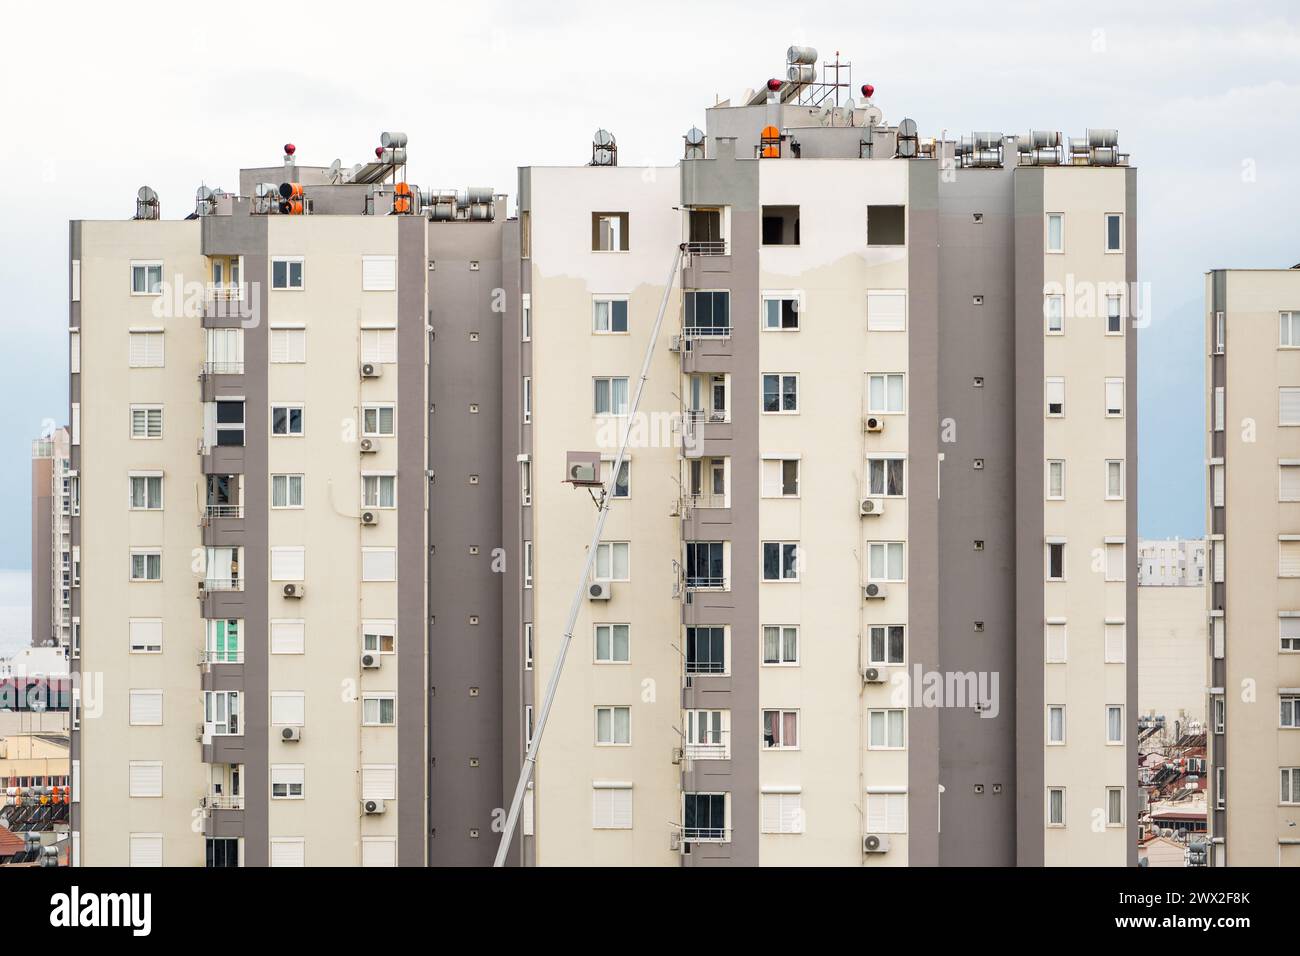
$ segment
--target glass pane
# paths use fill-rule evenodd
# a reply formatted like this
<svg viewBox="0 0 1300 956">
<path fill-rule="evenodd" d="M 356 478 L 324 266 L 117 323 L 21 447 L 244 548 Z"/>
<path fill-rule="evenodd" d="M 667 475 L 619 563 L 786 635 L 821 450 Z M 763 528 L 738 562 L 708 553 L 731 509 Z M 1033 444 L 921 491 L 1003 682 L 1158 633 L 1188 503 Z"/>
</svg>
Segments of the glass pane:
<svg viewBox="0 0 1300 956">
<path fill-rule="evenodd" d="M 797 379 L 793 376 L 785 376 L 782 381 L 783 399 L 783 405 L 782 407 L 784 411 L 793 411 L 797 410 Z"/>
<path fill-rule="evenodd" d="M 888 661 L 891 663 L 902 663 L 904 658 L 904 630 L 903 626 L 890 626 L 889 631 L 889 654 Z"/>
<path fill-rule="evenodd" d="M 616 332 L 626 332 L 628 328 L 628 302 L 619 300 L 612 303 L 612 310 L 611 331 Z"/>
<path fill-rule="evenodd" d="M 612 659 L 618 661 L 625 661 L 629 659 L 629 629 L 628 625 L 615 625 L 613 628 L 613 648 Z"/>
<path fill-rule="evenodd" d="M 612 713 L 610 709 L 606 708 L 599 708 L 597 711 L 597 738 L 598 742 L 606 743 L 612 739 Z"/>
<path fill-rule="evenodd" d="M 904 407 L 903 390 L 903 376 L 899 375 L 892 375 L 888 377 L 888 387 L 889 391 L 888 400 L 888 410 L 894 412 L 902 412 Z"/>
<path fill-rule="evenodd" d="M 780 544 L 775 542 L 764 542 L 762 546 L 763 550 L 763 580 L 778 580 L 780 576 Z"/>
<path fill-rule="evenodd" d="M 763 375 L 763 411 L 768 412 L 776 412 L 780 410 L 779 397 L 779 377 L 775 375 Z"/>
<path fill-rule="evenodd" d="M 780 659 L 780 631 L 778 627 L 766 626 L 763 630 L 763 663 L 778 663 Z"/>
<path fill-rule="evenodd" d="M 610 409 L 610 381 L 607 379 L 597 379 L 595 382 L 595 412 L 598 414 L 608 413 Z"/>
<path fill-rule="evenodd" d="M 629 577 L 629 547 L 627 543 L 620 543 L 613 545 L 613 576 L 617 579 L 625 579 Z"/>
</svg>

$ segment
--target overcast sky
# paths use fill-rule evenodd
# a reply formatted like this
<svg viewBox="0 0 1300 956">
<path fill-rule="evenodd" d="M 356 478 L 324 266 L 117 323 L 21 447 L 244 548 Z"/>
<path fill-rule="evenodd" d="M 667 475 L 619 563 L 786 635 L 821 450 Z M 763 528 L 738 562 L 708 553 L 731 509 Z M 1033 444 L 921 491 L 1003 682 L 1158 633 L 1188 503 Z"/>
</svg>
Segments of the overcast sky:
<svg viewBox="0 0 1300 956">
<path fill-rule="evenodd" d="M 1284 267 L 1300 262 L 1300 19 L 1292 3 L 1153 3 L 786 2 L 516 3 L 428 4 L 393 1 L 377 6 L 232 1 L 210 6 L 6 3 L 0 21 L 7 44 L 0 66 L 0 274 L 10 367 L 0 379 L 8 414 L 0 423 L 0 568 L 29 565 L 30 441 L 46 418 L 66 419 L 67 220 L 129 217 L 141 183 L 158 189 L 166 219 L 188 214 L 199 183 L 234 189 L 240 166 L 276 164 L 287 140 L 306 164 L 362 161 L 386 128 L 410 133 L 411 180 L 427 186 L 491 185 L 514 196 L 518 164 L 579 164 L 589 160 L 591 132 L 602 125 L 616 133 L 623 164 L 672 163 L 681 155 L 681 135 L 717 97 L 731 96 L 781 71 L 787 45 L 806 44 L 853 62 L 853 83 L 872 82 L 887 121 L 915 118 L 923 136 L 979 130 L 1055 129 L 1081 136 L 1086 127 L 1115 127 L 1139 171 L 1138 272 L 1151 286 L 1153 324 L 1140 333 L 1140 533 L 1146 537 L 1203 534 L 1203 273 L 1213 267 Z"/>
</svg>

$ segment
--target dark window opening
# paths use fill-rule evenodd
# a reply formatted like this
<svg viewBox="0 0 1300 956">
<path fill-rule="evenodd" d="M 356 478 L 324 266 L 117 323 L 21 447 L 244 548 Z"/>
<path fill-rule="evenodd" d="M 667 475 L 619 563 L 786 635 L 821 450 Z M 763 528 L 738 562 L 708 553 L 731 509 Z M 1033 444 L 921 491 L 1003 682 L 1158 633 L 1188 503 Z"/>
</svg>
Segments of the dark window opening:
<svg viewBox="0 0 1300 956">
<path fill-rule="evenodd" d="M 872 246 L 885 245 L 905 245 L 906 227 L 905 205 L 870 205 L 867 211 L 867 244 Z"/>
<path fill-rule="evenodd" d="M 773 205 L 762 207 L 762 245 L 798 245 L 800 242 L 799 205 Z"/>
</svg>

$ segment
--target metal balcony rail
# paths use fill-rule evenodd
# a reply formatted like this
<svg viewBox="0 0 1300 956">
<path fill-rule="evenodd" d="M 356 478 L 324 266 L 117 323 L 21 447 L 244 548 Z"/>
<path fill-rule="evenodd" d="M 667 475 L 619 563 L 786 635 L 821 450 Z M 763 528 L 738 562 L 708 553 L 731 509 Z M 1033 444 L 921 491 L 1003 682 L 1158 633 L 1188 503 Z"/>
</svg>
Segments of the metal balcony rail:
<svg viewBox="0 0 1300 956">
<path fill-rule="evenodd" d="M 202 374 L 207 375 L 226 375 L 243 374 L 244 370 L 244 362 L 205 362 L 202 367 Z"/>
<path fill-rule="evenodd" d="M 219 504 L 208 504 L 205 508 L 204 517 L 209 519 L 216 518 L 243 518 L 243 507 L 239 505 Z"/>
<path fill-rule="evenodd" d="M 690 842 L 730 842 L 730 829 L 725 827 L 689 827 L 683 826 L 681 830 L 682 840 Z"/>
<path fill-rule="evenodd" d="M 207 810 L 243 810 L 245 806 L 243 796 L 237 796 L 217 794 L 209 794 L 201 799 L 201 805 Z"/>
<path fill-rule="evenodd" d="M 691 241 L 686 244 L 686 251 L 692 255 L 715 256 L 722 256 L 727 254 L 727 240 L 703 240 L 701 241 Z"/>
<path fill-rule="evenodd" d="M 199 582 L 201 590 L 208 591 L 242 591 L 242 579 L 234 578 L 205 578 Z"/>
<path fill-rule="evenodd" d="M 242 300 L 244 293 L 242 284 L 209 283 L 207 287 L 207 301 L 237 301 Z"/>
<path fill-rule="evenodd" d="M 243 650 L 224 650 L 204 649 L 199 652 L 200 665 L 219 664 L 244 664 Z"/>
<path fill-rule="evenodd" d="M 691 661 L 687 660 L 685 667 L 685 672 L 689 675 L 699 675 L 724 674 L 726 670 L 724 662 L 720 661 Z"/>
<path fill-rule="evenodd" d="M 724 326 L 683 326 L 683 334 L 687 339 L 708 338 L 725 338 L 731 336 L 732 328 L 729 324 Z"/>
<path fill-rule="evenodd" d="M 686 575 L 686 587 L 690 590 L 715 589 L 725 589 L 726 585 L 726 578 L 722 576 L 717 577 L 697 574 L 693 575 Z"/>
<path fill-rule="evenodd" d="M 727 496 L 723 494 L 700 493 L 688 495 L 688 505 L 692 508 L 724 508 L 728 507 Z"/>
<path fill-rule="evenodd" d="M 684 420 L 689 424 L 714 423 L 726 423 L 729 418 L 729 412 L 725 410 L 689 409 L 683 413 Z"/>
<path fill-rule="evenodd" d="M 729 731 L 723 731 L 719 734 L 708 733 L 709 738 L 716 738 L 706 742 L 686 742 L 683 748 L 685 758 L 693 760 L 712 759 L 730 759 Z"/>
</svg>

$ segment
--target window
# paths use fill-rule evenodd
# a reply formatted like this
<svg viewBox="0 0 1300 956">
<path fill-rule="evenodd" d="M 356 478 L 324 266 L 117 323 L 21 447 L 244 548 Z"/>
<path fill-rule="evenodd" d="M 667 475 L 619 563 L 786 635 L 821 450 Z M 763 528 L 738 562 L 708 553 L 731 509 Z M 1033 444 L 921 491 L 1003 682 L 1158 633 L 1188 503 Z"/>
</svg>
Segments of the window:
<svg viewBox="0 0 1300 956">
<path fill-rule="evenodd" d="M 161 619 L 151 619 L 135 618 L 129 620 L 129 640 L 131 653 L 161 653 L 162 646 L 163 623 Z"/>
<path fill-rule="evenodd" d="M 129 476 L 129 507 L 133 510 L 161 510 L 163 506 L 163 479 L 161 475 L 154 474 Z"/>
<path fill-rule="evenodd" d="M 213 374 L 240 374 L 244 372 L 243 328 L 225 329 L 206 329 L 206 362 L 204 371 Z"/>
<path fill-rule="evenodd" d="M 904 546 L 902 542 L 868 542 L 868 581 L 900 582 L 904 580 Z"/>
<path fill-rule="evenodd" d="M 533 556 L 533 541 L 523 541 L 523 567 L 522 571 L 523 583 L 524 588 L 533 588 L 534 567 Z"/>
<path fill-rule="evenodd" d="M 628 377 L 598 377 L 593 380 L 594 386 L 594 414 L 599 415 L 627 415 L 629 408 Z"/>
<path fill-rule="evenodd" d="M 208 661 L 214 663 L 240 663 L 243 659 L 240 644 L 240 619 L 235 619 L 224 618 L 206 620 L 206 656 Z"/>
<path fill-rule="evenodd" d="M 1047 460 L 1047 490 L 1046 497 L 1050 500 L 1063 500 L 1065 496 L 1065 477 L 1066 465 L 1065 460 Z"/>
<path fill-rule="evenodd" d="M 799 710 L 764 710 L 762 714 L 763 732 L 763 745 L 765 749 L 799 749 Z"/>
<path fill-rule="evenodd" d="M 762 497 L 799 497 L 799 459 L 787 459 L 765 458 L 762 462 Z"/>
<path fill-rule="evenodd" d="M 601 542 L 597 547 L 597 553 L 594 566 L 593 579 L 599 581 L 629 581 L 630 546 L 628 542 Z"/>
<path fill-rule="evenodd" d="M 1279 617 L 1280 650 L 1284 652 L 1300 652 L 1300 612 L 1287 612 Z"/>
<path fill-rule="evenodd" d="M 1049 705 L 1047 709 L 1047 743 L 1053 745 L 1063 745 L 1065 741 L 1065 707 L 1061 705 Z"/>
<path fill-rule="evenodd" d="M 396 257 L 388 255 L 364 255 L 362 259 L 362 291 L 394 291 L 396 287 Z"/>
<path fill-rule="evenodd" d="M 524 376 L 522 380 L 521 396 L 522 400 L 522 424 L 530 424 L 532 419 L 532 397 L 531 376 Z"/>
<path fill-rule="evenodd" d="M 625 499 L 630 497 L 630 460 L 625 458 L 619 470 L 618 480 L 610 486 L 609 481 L 611 471 L 613 467 L 613 460 L 602 460 L 602 470 L 601 479 L 611 490 L 612 498 Z"/>
<path fill-rule="evenodd" d="M 592 829 L 632 829 L 632 797 L 633 791 L 631 785 L 615 784 L 594 784 L 592 792 Z"/>
<path fill-rule="evenodd" d="M 396 622 L 392 620 L 367 620 L 362 622 L 362 648 L 364 652 L 383 654 L 394 654 L 396 650 Z"/>
<path fill-rule="evenodd" d="M 725 793 L 683 793 L 683 815 L 682 840 L 694 842 L 727 842 L 729 838 L 729 802 Z"/>
<path fill-rule="evenodd" d="M 270 575 L 272 581 L 303 581 L 305 577 L 305 548 L 298 546 L 291 547 L 272 547 L 270 553 Z"/>
<path fill-rule="evenodd" d="M 298 619 L 274 619 L 269 622 L 270 654 L 301 654 L 305 652 L 305 621 Z"/>
<path fill-rule="evenodd" d="M 1063 253 L 1064 229 L 1064 215 L 1060 213 L 1046 213 L 1046 251 L 1050 253 Z"/>
<path fill-rule="evenodd" d="M 154 582 L 162 580 L 161 561 L 161 550 L 132 549 L 130 556 L 130 579 L 134 581 L 149 581 Z"/>
<path fill-rule="evenodd" d="M 362 507 L 371 508 L 391 509 L 396 507 L 396 476 L 391 474 L 362 474 Z"/>
<path fill-rule="evenodd" d="M 796 205 L 763 205 L 761 209 L 761 245 L 798 245 L 800 241 L 800 207 Z"/>
<path fill-rule="evenodd" d="M 630 744 L 630 706 L 599 706 L 595 708 L 596 744 L 601 746 L 624 745 Z"/>
<path fill-rule="evenodd" d="M 907 295 L 905 291 L 867 291 L 867 331 L 905 331 L 906 325 Z"/>
<path fill-rule="evenodd" d="M 530 461 L 524 461 L 520 463 L 520 505 L 526 507 L 532 505 L 532 474 Z"/>
<path fill-rule="evenodd" d="M 129 866 L 134 867 L 161 867 L 163 863 L 163 836 L 159 834 L 144 834 L 132 833 L 129 837 Z"/>
<path fill-rule="evenodd" d="M 1047 789 L 1047 822 L 1049 826 L 1060 827 L 1065 826 L 1065 788 L 1059 787 L 1053 787 Z"/>
<path fill-rule="evenodd" d="M 302 405 L 273 405 L 271 411 L 272 435 L 279 436 L 294 436 L 301 437 L 304 433 L 304 409 Z"/>
<path fill-rule="evenodd" d="M 593 212 L 591 216 L 592 230 L 591 236 L 592 244 L 592 251 L 629 251 L 629 214 L 625 212 Z"/>
<path fill-rule="evenodd" d="M 523 294 L 521 297 L 521 340 L 525 342 L 531 341 L 532 333 L 531 294 Z"/>
<path fill-rule="evenodd" d="M 214 437 L 216 446 L 244 446 L 245 402 L 241 400 L 218 400 L 214 403 L 215 407 Z"/>
<path fill-rule="evenodd" d="M 1215 337 L 1214 354 L 1223 354 L 1225 350 L 1226 340 L 1226 313 L 1222 311 L 1217 311 L 1214 316 L 1214 331 Z"/>
<path fill-rule="evenodd" d="M 129 796 L 134 798 L 139 797 L 150 798 L 163 796 L 163 767 L 161 762 L 151 761 L 129 761 Z"/>
<path fill-rule="evenodd" d="M 1292 536 L 1285 536 L 1279 539 L 1279 577 L 1300 577 L 1300 539 Z M 1221 580 L 1222 576 L 1216 566 L 1216 581 Z M 1222 550 L 1221 541 L 1216 548 L 1216 553 Z"/>
<path fill-rule="evenodd" d="M 800 793 L 774 792 L 762 792 L 761 797 L 761 832 L 772 834 L 798 834 L 803 832 L 804 821 Z"/>
<path fill-rule="evenodd" d="M 396 837 L 361 837 L 361 866 L 391 868 L 397 866 L 397 860 Z"/>
<path fill-rule="evenodd" d="M 381 364 L 392 364 L 397 362 L 397 331 L 393 328 L 363 328 L 361 332 L 361 359 L 362 363 Z"/>
<path fill-rule="evenodd" d="M 362 698 L 362 726 L 395 726 L 395 694 L 391 692 L 382 693 L 363 693 Z"/>
<path fill-rule="evenodd" d="M 164 333 L 160 330 L 155 331 L 130 331 L 129 337 L 128 365 L 133 368 L 154 367 L 164 367 Z"/>
<path fill-rule="evenodd" d="M 1225 466 L 1221 460 L 1217 461 L 1211 461 L 1210 468 L 1211 499 L 1213 507 L 1224 507 L 1226 490 L 1225 483 Z"/>
<path fill-rule="evenodd" d="M 278 726 L 303 726 L 305 722 L 305 693 L 298 691 L 272 691 L 270 697 L 271 702 L 270 711 L 270 724 Z"/>
<path fill-rule="evenodd" d="M 528 210 L 520 210 L 519 215 L 520 226 L 519 230 L 520 238 L 520 256 L 525 259 L 530 258 L 531 242 L 531 212 Z"/>
<path fill-rule="evenodd" d="M 302 257 L 278 257 L 272 259 L 271 266 L 272 290 L 301 290 L 304 286 L 304 261 Z"/>
<path fill-rule="evenodd" d="M 685 716 L 685 731 L 684 735 L 685 755 L 686 759 L 730 759 L 730 710 L 687 710 Z"/>
<path fill-rule="evenodd" d="M 534 624 L 530 622 L 523 625 L 523 654 L 524 658 L 523 665 L 525 671 L 531 671 L 534 666 Z"/>
<path fill-rule="evenodd" d="M 396 548 L 390 547 L 367 547 L 362 549 L 362 582 L 395 581 L 397 576 L 396 557 Z"/>
<path fill-rule="evenodd" d="M 686 630 L 685 647 L 685 666 L 687 674 L 723 674 L 727 673 L 726 656 L 726 635 L 724 626 L 688 626 Z"/>
<path fill-rule="evenodd" d="M 1109 253 L 1123 252 L 1122 237 L 1122 213 L 1107 213 L 1105 217 L 1105 251 Z"/>
<path fill-rule="evenodd" d="M 686 291 L 683 297 L 683 333 L 689 337 L 728 336 L 731 330 L 729 311 L 729 291 Z"/>
<path fill-rule="evenodd" d="M 770 414 L 791 414 L 798 412 L 798 374 L 763 374 L 762 379 L 762 412 Z"/>
<path fill-rule="evenodd" d="M 903 625 L 872 625 L 869 629 L 869 663 L 876 665 L 902 665 L 905 661 L 905 629 Z"/>
<path fill-rule="evenodd" d="M 905 407 L 904 375 L 900 374 L 869 374 L 868 379 L 868 411 L 872 413 L 885 414 L 903 414 Z"/>
<path fill-rule="evenodd" d="M 801 298 L 798 292 L 785 293 L 774 292 L 762 294 L 762 330 L 767 331 L 796 331 L 800 328 Z"/>
<path fill-rule="evenodd" d="M 1046 548 L 1047 566 L 1047 581 L 1065 581 L 1065 541 L 1049 541 Z"/>
<path fill-rule="evenodd" d="M 1105 546 L 1105 580 L 1115 582 L 1124 581 L 1126 576 L 1126 564 L 1125 545 L 1123 541 L 1106 541 Z"/>
<path fill-rule="evenodd" d="M 906 206 L 901 205 L 867 205 L 867 246 L 891 245 L 905 245 Z"/>
<path fill-rule="evenodd" d="M 1107 826 L 1119 827 L 1124 825 L 1124 787 L 1108 787 L 1106 791 L 1107 805 Z"/>
<path fill-rule="evenodd" d="M 1300 311 L 1285 311 L 1279 313 L 1279 347 L 1286 348 L 1300 348 Z"/>
<path fill-rule="evenodd" d="M 772 542 L 764 541 L 762 545 L 762 581 L 799 581 L 799 568 L 800 550 L 797 542 Z"/>
<path fill-rule="evenodd" d="M 1106 416 L 1111 417 L 1118 417 L 1123 415 L 1124 405 L 1124 380 L 1120 378 L 1106 378 L 1105 386 Z"/>
<path fill-rule="evenodd" d="M 1106 295 L 1106 334 L 1122 334 L 1123 330 L 1122 299 L 1121 295 Z"/>
<path fill-rule="evenodd" d="M 293 765 L 274 764 L 270 766 L 271 792 L 271 799 L 302 799 L 304 795 L 304 784 L 305 774 L 304 765 L 300 764 Z"/>
<path fill-rule="evenodd" d="M 163 691 L 159 689 L 153 690 L 130 690 L 129 695 L 129 724 L 133 726 L 159 726 L 163 724 Z"/>
<path fill-rule="evenodd" d="M 276 509 L 295 509 L 304 507 L 303 487 L 304 476 L 300 474 L 277 474 L 271 476 L 271 508 Z"/>
<path fill-rule="evenodd" d="M 693 542 L 686 542 L 686 587 L 691 588 L 726 588 L 725 568 L 725 547 L 723 541 Z"/>
<path fill-rule="evenodd" d="M 162 274 L 163 266 L 161 262 L 133 262 L 131 264 L 131 295 L 162 295 Z"/>
<path fill-rule="evenodd" d="M 873 496 L 902 497 L 905 492 L 904 483 L 905 461 L 903 455 L 867 458 L 868 474 L 868 494 Z"/>
<path fill-rule="evenodd" d="M 163 435 L 163 406 L 130 406 L 130 438 L 135 439 L 161 439 Z"/>
<path fill-rule="evenodd" d="M 1124 709 L 1122 705 L 1107 705 L 1106 710 L 1106 744 L 1122 744 L 1124 740 Z"/>
<path fill-rule="evenodd" d="M 1291 804 L 1300 803 L 1300 767 L 1280 768 L 1281 784 L 1280 802 L 1284 804 Z"/>
<path fill-rule="evenodd" d="M 593 332 L 599 334 L 616 334 L 628 332 L 628 301 L 626 297 L 618 297 L 598 296 L 593 299 Z"/>
<path fill-rule="evenodd" d="M 767 665 L 797 665 L 799 660 L 799 628 L 795 626 L 764 626 L 762 630 L 763 636 L 763 653 L 762 664 Z"/>
<path fill-rule="evenodd" d="M 599 663 L 628 663 L 630 659 L 630 629 L 628 624 L 596 624 L 595 629 L 595 660 Z"/>
<path fill-rule="evenodd" d="M 1124 460 L 1107 460 L 1105 464 L 1106 474 L 1106 490 L 1105 497 L 1109 500 L 1118 500 L 1124 498 Z"/>
<path fill-rule="evenodd" d="M 1045 626 L 1045 661 L 1049 663 L 1064 663 L 1067 659 L 1067 632 L 1065 623 L 1055 622 L 1048 622 Z"/>
<path fill-rule="evenodd" d="M 274 867 L 287 867 L 300 868 L 305 866 L 305 839 L 300 837 L 271 837 L 270 842 L 270 855 L 269 866 Z"/>
<path fill-rule="evenodd" d="M 1300 696 L 1289 695 L 1280 697 L 1280 720 L 1279 727 L 1293 729 L 1300 727 Z"/>
<path fill-rule="evenodd" d="M 1284 387 L 1279 389 L 1279 426 L 1291 426 L 1300 425 L 1300 387 Z"/>
<path fill-rule="evenodd" d="M 240 867 L 239 856 L 239 838 L 212 838 L 205 838 L 205 868 L 236 868 Z"/>
<path fill-rule="evenodd" d="M 237 736 L 242 734 L 240 719 L 240 696 L 238 691 L 204 691 L 204 712 L 205 734 L 209 733 L 214 736 Z"/>
<path fill-rule="evenodd" d="M 1126 659 L 1126 643 L 1127 639 L 1126 624 L 1109 622 L 1104 625 L 1104 663 L 1124 663 Z"/>
<path fill-rule="evenodd" d="M 871 833 L 906 833 L 907 794 L 903 792 L 868 791 L 866 798 L 866 830 Z"/>
<path fill-rule="evenodd" d="M 905 711 L 901 709 L 880 709 L 869 711 L 869 749 L 902 749 L 905 745 Z"/>
<path fill-rule="evenodd" d="M 80 333 L 79 329 L 69 329 L 69 369 L 70 373 L 80 373 L 81 369 L 81 356 Z"/>
<path fill-rule="evenodd" d="M 306 328 L 271 327 L 269 331 L 269 362 L 274 363 L 285 363 L 290 364 L 306 362 Z"/>
<path fill-rule="evenodd" d="M 1063 378 L 1046 378 L 1045 384 L 1046 404 L 1046 413 L 1048 417 L 1064 417 L 1065 382 Z"/>
<path fill-rule="evenodd" d="M 1064 334 L 1064 295 L 1046 295 L 1044 302 L 1044 312 L 1047 334 Z"/>
</svg>

